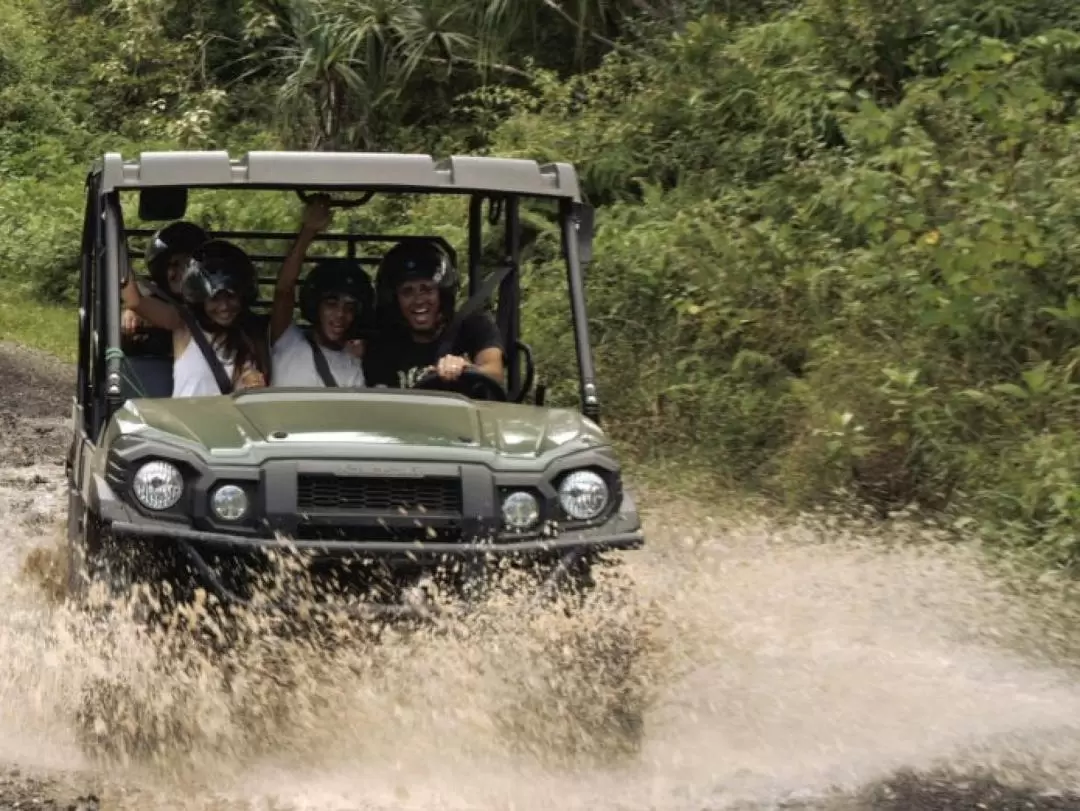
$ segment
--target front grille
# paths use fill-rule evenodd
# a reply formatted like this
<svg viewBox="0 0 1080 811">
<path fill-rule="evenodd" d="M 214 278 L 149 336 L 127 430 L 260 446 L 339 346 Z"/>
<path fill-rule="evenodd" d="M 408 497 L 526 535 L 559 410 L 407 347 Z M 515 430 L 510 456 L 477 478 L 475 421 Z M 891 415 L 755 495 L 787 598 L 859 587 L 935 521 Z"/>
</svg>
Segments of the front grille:
<svg viewBox="0 0 1080 811">
<path fill-rule="evenodd" d="M 370 527 L 327 525 L 318 525 L 302 521 L 297 527 L 293 537 L 299 541 L 357 542 L 368 541 L 384 541 L 417 543 L 448 543 L 461 542 L 463 535 L 460 527 L 386 527 L 380 526 Z"/>
<path fill-rule="evenodd" d="M 298 508 L 302 511 L 337 510 L 354 510 L 384 513 L 390 515 L 460 514 L 462 510 L 461 481 L 454 478 L 405 479 L 350 477 L 321 474 L 301 474 L 298 478 Z"/>
</svg>

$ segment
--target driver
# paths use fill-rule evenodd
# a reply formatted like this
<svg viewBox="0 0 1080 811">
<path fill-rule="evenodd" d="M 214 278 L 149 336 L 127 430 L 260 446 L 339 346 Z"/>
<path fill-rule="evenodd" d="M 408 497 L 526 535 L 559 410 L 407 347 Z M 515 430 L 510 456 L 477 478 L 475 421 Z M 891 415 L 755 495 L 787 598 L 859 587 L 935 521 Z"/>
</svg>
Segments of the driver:
<svg viewBox="0 0 1080 811">
<path fill-rule="evenodd" d="M 315 236 L 329 225 L 332 215 L 327 196 L 319 195 L 305 205 L 301 228 L 283 264 L 276 283 L 270 326 L 270 338 L 273 355 L 273 386 L 321 387 L 328 385 L 321 375 L 315 353 L 319 352 L 326 361 L 326 368 L 337 387 L 362 387 L 366 384 L 361 360 L 362 342 L 355 340 L 356 329 L 365 322 L 374 305 L 371 281 L 360 265 L 353 260 L 338 258 L 324 259 L 315 266 L 301 285 L 300 300 L 301 313 L 313 327 L 303 332 L 293 321 L 296 287 L 304 256 Z"/>
<path fill-rule="evenodd" d="M 365 373 L 368 385 L 410 388 L 431 369 L 444 381 L 456 381 L 467 367 L 489 376 L 502 386 L 504 375 L 504 350 L 497 326 L 487 312 L 479 310 L 462 321 L 447 354 L 437 357 L 442 332 L 453 316 L 458 283 L 457 272 L 450 258 L 437 244 L 427 241 L 401 242 L 386 253 L 376 276 L 377 313 L 381 328 L 378 338 L 365 354 Z"/>
</svg>

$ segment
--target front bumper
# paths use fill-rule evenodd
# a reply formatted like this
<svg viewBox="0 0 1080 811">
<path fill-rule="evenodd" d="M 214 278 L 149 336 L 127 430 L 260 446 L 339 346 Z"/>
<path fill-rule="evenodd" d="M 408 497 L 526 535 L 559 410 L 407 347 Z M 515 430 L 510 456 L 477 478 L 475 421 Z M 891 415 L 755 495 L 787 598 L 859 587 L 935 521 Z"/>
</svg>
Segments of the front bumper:
<svg viewBox="0 0 1080 811">
<path fill-rule="evenodd" d="M 269 535 L 252 536 L 200 530 L 147 518 L 114 497 L 99 498 L 98 508 L 103 530 L 121 547 L 137 545 L 154 552 L 163 552 L 184 563 L 195 584 L 226 605 L 251 609 L 255 603 L 236 589 L 213 562 L 224 558 L 253 557 L 270 552 L 298 553 L 315 562 L 374 561 L 385 567 L 428 571 L 443 567 L 481 573 L 486 567 L 497 568 L 503 560 L 549 563 L 540 592 L 555 590 L 577 563 L 605 551 L 629 550 L 643 547 L 645 539 L 632 499 L 626 496 L 623 511 L 615 513 L 606 523 L 589 529 L 564 532 L 552 537 L 504 540 L 409 541 L 389 540 L 308 540 Z M 401 594 L 396 602 L 370 601 L 351 603 L 346 613 L 365 618 L 429 617 L 438 612 L 432 605 L 418 602 L 410 594 Z M 268 608 L 292 614 L 293 607 L 280 600 L 263 603 Z"/>
<path fill-rule="evenodd" d="M 212 462 L 190 450 L 161 446 L 147 439 L 127 438 L 113 445 L 101 474 L 93 474 L 90 508 L 115 544 L 161 552 L 180 560 L 199 585 L 225 603 L 246 603 L 247 584 L 232 563 L 265 562 L 271 553 L 297 553 L 308 561 L 314 580 L 322 579 L 316 570 L 362 570 L 365 578 L 374 572 L 391 584 L 384 591 L 394 595 L 425 574 L 452 569 L 478 575 L 505 562 L 535 564 L 557 581 L 578 562 L 605 551 L 640 548 L 645 542 L 633 497 L 623 490 L 610 449 L 588 449 L 555 459 L 542 470 L 495 470 L 475 458 L 449 462 L 416 462 L 345 458 L 251 459 L 244 465 Z M 558 517 L 555 483 L 560 475 L 585 466 L 610 476 L 617 506 L 611 514 L 593 525 L 568 523 Z M 151 458 L 166 458 L 183 469 L 187 484 L 183 500 L 166 513 L 150 513 L 128 494 L 136 465 Z M 554 531 L 519 537 L 500 530 L 501 493 L 519 489 L 530 490 L 541 503 L 541 525 Z M 248 492 L 252 510 L 242 522 L 226 527 L 209 512 L 209 493 L 223 481 L 238 484 Z M 372 608 L 396 614 L 400 607 L 380 603 Z"/>
<path fill-rule="evenodd" d="M 446 558 L 451 557 L 534 554 L 573 550 L 592 551 L 640 548 L 644 543 L 643 531 L 572 533 L 554 538 L 500 542 L 435 542 L 286 540 L 267 537 L 243 537 L 158 524 L 117 521 L 109 526 L 114 537 L 138 537 L 165 542 L 178 542 L 222 552 L 237 551 L 256 551 L 272 549 L 295 550 L 330 557 L 386 555 L 414 560 L 430 557 Z"/>
</svg>

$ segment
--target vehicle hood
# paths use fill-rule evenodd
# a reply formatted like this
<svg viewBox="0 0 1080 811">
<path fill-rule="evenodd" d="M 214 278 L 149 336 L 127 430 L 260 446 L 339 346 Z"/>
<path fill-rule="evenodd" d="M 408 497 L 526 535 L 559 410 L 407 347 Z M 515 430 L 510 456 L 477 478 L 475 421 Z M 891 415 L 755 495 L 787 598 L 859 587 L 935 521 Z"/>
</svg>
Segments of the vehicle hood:
<svg viewBox="0 0 1080 811">
<path fill-rule="evenodd" d="M 184 444 L 195 444 L 208 453 L 241 453 L 259 446 L 284 456 L 317 452 L 322 445 L 333 455 L 388 446 L 407 446 L 437 451 L 455 448 L 519 457 L 537 457 L 573 442 L 589 448 L 608 443 L 600 427 L 575 410 L 475 401 L 453 395 L 343 391 L 266 389 L 232 396 L 129 400 L 117 413 L 114 424 L 118 433 L 170 435 Z"/>
</svg>

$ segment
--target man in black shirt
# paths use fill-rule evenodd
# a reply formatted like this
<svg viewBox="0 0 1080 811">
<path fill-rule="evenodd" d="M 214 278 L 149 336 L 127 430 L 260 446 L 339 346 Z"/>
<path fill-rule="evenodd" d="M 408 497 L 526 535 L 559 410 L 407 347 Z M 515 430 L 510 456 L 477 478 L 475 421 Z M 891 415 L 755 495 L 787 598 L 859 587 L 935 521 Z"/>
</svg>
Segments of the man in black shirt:
<svg viewBox="0 0 1080 811">
<path fill-rule="evenodd" d="M 365 377 L 368 385 L 409 388 L 432 368 L 444 382 L 458 379 L 465 369 L 476 370 L 504 386 L 504 352 L 500 334 L 491 316 L 483 310 L 472 313 L 462 321 L 445 355 L 438 357 L 444 329 L 453 317 L 458 281 L 456 270 L 446 253 L 434 242 L 409 242 L 398 244 L 386 254 L 377 273 L 376 288 L 380 334 L 369 346 L 365 354 Z"/>
</svg>

